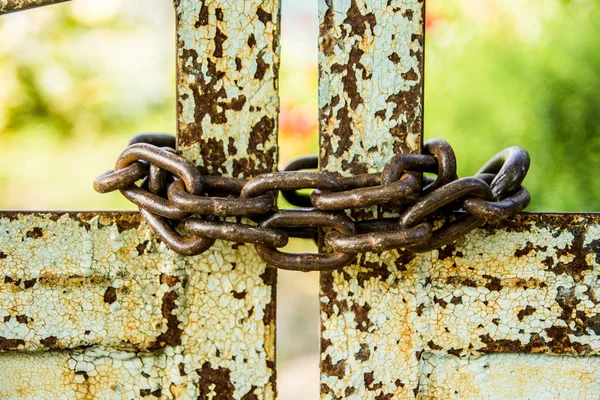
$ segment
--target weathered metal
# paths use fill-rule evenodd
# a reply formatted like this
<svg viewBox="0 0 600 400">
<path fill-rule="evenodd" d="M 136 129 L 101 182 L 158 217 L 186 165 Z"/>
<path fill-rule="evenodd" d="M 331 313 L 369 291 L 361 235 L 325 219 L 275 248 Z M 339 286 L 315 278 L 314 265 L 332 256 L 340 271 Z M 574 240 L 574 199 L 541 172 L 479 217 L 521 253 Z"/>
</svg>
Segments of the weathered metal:
<svg viewBox="0 0 600 400">
<path fill-rule="evenodd" d="M 0 327 L 1 350 L 17 350 L 0 354 L 0 398 L 83 398 L 130 399 L 153 395 L 159 398 L 205 398 L 213 390 L 228 398 L 240 398 L 249 393 L 264 398 L 274 397 L 258 385 L 273 387 L 267 361 L 273 350 L 263 346 L 273 341 L 272 314 L 273 290 L 260 278 L 250 279 L 261 262 L 252 249 L 241 245 L 237 251 L 245 255 L 236 262 L 236 251 L 218 243 L 203 257 L 183 257 L 174 253 L 152 235 L 137 213 L 15 213 L 0 213 L 0 269 L 4 275 L 0 296 L 3 323 Z M 244 370 L 236 369 L 234 356 L 239 358 Z"/>
<path fill-rule="evenodd" d="M 49 5 L 56 4 L 64 2 L 69 0 L 0 0 L 0 15 L 1 15 L 13 12 L 25 10 L 37 7 Z"/>
<path fill-rule="evenodd" d="M 178 153 L 210 174 L 249 178 L 258 174 L 275 171 L 277 155 L 277 118 L 279 107 L 277 88 L 277 73 L 279 65 L 279 2 L 275 0 L 207 1 L 176 0 L 177 31 Z M 184 345 L 181 354 L 187 374 L 187 394 L 180 397 L 203 398 L 250 398 L 273 399 L 275 395 L 275 294 L 276 270 L 262 262 L 252 246 L 218 241 L 210 250 L 197 258 L 195 269 L 189 271 L 188 285 L 199 290 L 189 290 L 185 299 L 191 318 L 182 328 Z M 210 267 L 210 275 L 203 273 L 203 264 Z"/>
<path fill-rule="evenodd" d="M 346 393 L 347 398 L 482 398 L 511 382 L 511 388 L 497 393 L 499 398 L 510 398 L 518 392 L 522 398 L 532 398 L 543 386 L 537 382 L 543 364 L 551 371 L 564 368 L 574 374 L 571 362 L 588 371 L 599 367 L 597 356 L 580 361 L 569 358 L 551 358 L 543 355 L 598 355 L 600 350 L 598 317 L 600 313 L 599 274 L 600 214 L 521 214 L 508 223 L 487 225 L 474 231 L 453 245 L 425 254 L 415 255 L 405 251 L 360 255 L 356 266 L 322 276 L 322 379 L 323 397 L 330 398 Z M 568 397 L 593 397 L 598 388 L 586 379 L 572 381 L 543 379 L 546 391 Z M 529 358 L 508 354 L 532 354 Z M 590 377 L 597 377 L 597 368 Z M 500 355 L 482 357 L 491 353 Z"/>
<path fill-rule="evenodd" d="M 321 398 L 373 399 L 420 398 L 434 399 L 525 398 L 597 398 L 600 389 L 597 383 L 600 367 L 598 357 L 567 358 L 562 355 L 595 356 L 600 349 L 598 274 L 600 263 L 600 214 L 520 214 L 509 221 L 482 226 L 454 243 L 420 255 L 404 250 L 359 254 L 355 265 L 321 274 Z M 320 49 L 321 165 L 325 171 L 342 171 L 347 174 L 370 172 L 398 151 L 419 153 L 422 133 L 423 5 L 422 1 L 354 1 L 346 2 L 320 2 Z M 460 215 L 435 222 L 436 233 L 444 226 L 467 231 L 481 223 L 475 217 L 462 221 Z M 489 183 L 494 179 L 485 173 L 499 170 L 506 160 L 521 157 L 509 150 L 482 170 L 478 178 Z M 394 219 L 356 223 L 358 233 L 388 230 Z M 367 209 L 356 217 L 369 217 L 383 210 Z M 528 196 L 511 186 L 511 191 L 525 203 Z M 518 178 L 520 169 L 506 168 L 506 172 Z M 419 222 L 419 217 L 410 222 L 408 227 Z"/>
<path fill-rule="evenodd" d="M 164 283 L 179 280 L 179 268 L 172 262 L 164 261 L 165 246 L 149 238 L 147 229 L 139 224 L 141 220 L 137 213 L 28 213 L 2 212 L 0 216 L 0 270 L 3 276 L 0 288 L 0 319 L 4 321 L 0 326 L 0 349 L 31 351 L 64 349 L 98 345 L 120 348 L 152 349 L 164 347 L 162 336 L 174 329 L 167 313 L 162 310 L 163 303 L 182 294 L 181 287 Z"/>
<path fill-rule="evenodd" d="M 319 1 L 320 36 L 319 41 L 319 95 L 321 147 L 320 167 L 325 171 L 338 171 L 346 175 L 380 171 L 388 160 L 395 154 L 419 152 L 421 147 L 423 104 L 423 52 L 424 40 L 423 15 L 424 1 L 353 0 L 349 1 Z"/>
<path fill-rule="evenodd" d="M 16 350 L 0 354 L 0 398 L 88 398 L 127 399 L 147 397 L 170 398 L 274 399 L 275 395 L 275 270 L 264 265 L 251 245 L 216 243 L 200 257 L 183 257 L 168 249 L 164 236 L 158 239 L 136 213 L 68 213 L 26 214 L 0 213 L 0 268 L 6 276 L 1 307 L 6 315 L 1 350 Z M 276 159 L 277 73 L 279 58 L 279 4 L 276 0 L 232 1 L 175 1 L 178 45 L 178 153 L 214 174 L 248 176 L 273 171 Z M 195 181 L 194 168 L 180 171 L 191 194 L 205 183 Z M 148 221 L 157 220 L 172 239 L 180 234 L 166 221 L 145 211 L 141 212 Z M 161 190 L 164 176 L 150 171 L 147 194 Z M 206 187 L 239 188 L 238 183 L 209 178 Z M 169 170 L 175 156 L 167 152 L 154 152 Z M 135 182 L 138 169 L 114 179 Z M 108 179 L 99 186 L 105 191 L 116 183 Z M 196 251 L 198 238 L 191 238 L 190 252 Z M 173 145 L 164 136 L 155 145 Z M 132 162 L 127 155 L 117 169 Z M 134 149 L 144 148 L 145 144 L 134 144 Z M 9 2 L 13 10 L 18 2 Z"/>
</svg>

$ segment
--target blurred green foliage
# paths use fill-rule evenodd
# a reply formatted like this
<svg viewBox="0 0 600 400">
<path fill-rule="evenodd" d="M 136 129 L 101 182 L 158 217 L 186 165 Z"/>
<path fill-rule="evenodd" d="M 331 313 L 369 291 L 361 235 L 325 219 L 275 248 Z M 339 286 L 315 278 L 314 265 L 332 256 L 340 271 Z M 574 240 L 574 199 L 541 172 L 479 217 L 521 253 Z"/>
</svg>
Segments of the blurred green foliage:
<svg viewBox="0 0 600 400">
<path fill-rule="evenodd" d="M 455 146 L 461 175 L 471 174 L 499 149 L 517 144 L 529 150 L 533 165 L 525 184 L 532 194 L 532 203 L 528 210 L 579 211 L 600 211 L 600 51 L 600 3 L 593 1 L 554 2 L 533 0 L 516 7 L 514 1 L 501 4 L 488 1 L 488 9 L 468 18 L 466 9 L 445 5 L 434 9 L 428 15 L 435 22 L 428 31 L 426 60 L 425 137 L 443 137 Z"/>
</svg>

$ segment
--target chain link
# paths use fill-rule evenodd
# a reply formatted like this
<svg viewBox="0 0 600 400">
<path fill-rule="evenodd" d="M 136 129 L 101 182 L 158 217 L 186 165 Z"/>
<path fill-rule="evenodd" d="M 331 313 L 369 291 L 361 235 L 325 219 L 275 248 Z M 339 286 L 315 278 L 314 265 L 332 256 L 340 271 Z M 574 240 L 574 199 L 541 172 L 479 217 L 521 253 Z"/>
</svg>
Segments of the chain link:
<svg viewBox="0 0 600 400">
<path fill-rule="evenodd" d="M 202 175 L 192 163 L 175 153 L 175 137 L 169 135 L 145 133 L 134 137 L 116 162 L 115 168 L 98 177 L 94 182 L 94 189 L 102 194 L 117 190 L 140 208 L 141 215 L 166 245 L 178 253 L 191 256 L 207 251 L 216 240 L 254 244 L 260 257 L 273 267 L 300 271 L 329 270 L 341 268 L 353 262 L 359 253 L 383 251 L 402 248 L 415 252 L 431 251 L 453 242 L 485 223 L 509 218 L 520 212 L 529 204 L 530 194 L 522 185 L 530 164 L 529 154 L 520 147 L 511 147 L 499 153 L 487 162 L 474 177 L 457 178 L 455 153 L 448 143 L 440 139 L 425 141 L 422 155 L 402 154 L 394 156 L 384 167 L 382 172 L 343 177 L 338 173 L 327 173 L 309 170 L 318 168 L 318 157 L 313 155 L 293 160 L 283 171 L 265 174 L 249 179 Z M 290 237 L 317 238 L 319 228 L 324 230 L 324 245 L 332 252 L 315 254 L 299 253 L 295 255 L 277 250 L 287 245 Z M 391 207 L 399 212 L 399 217 L 354 221 L 352 211 L 369 207 Z M 278 210 L 276 201 L 279 191 L 290 204 L 302 208 Z M 304 189 L 314 189 L 310 196 L 298 192 Z M 434 230 L 434 221 L 442 221 L 441 226 Z M 422 173 L 436 174 L 434 180 Z M 237 223 L 227 220 L 236 217 Z"/>
</svg>

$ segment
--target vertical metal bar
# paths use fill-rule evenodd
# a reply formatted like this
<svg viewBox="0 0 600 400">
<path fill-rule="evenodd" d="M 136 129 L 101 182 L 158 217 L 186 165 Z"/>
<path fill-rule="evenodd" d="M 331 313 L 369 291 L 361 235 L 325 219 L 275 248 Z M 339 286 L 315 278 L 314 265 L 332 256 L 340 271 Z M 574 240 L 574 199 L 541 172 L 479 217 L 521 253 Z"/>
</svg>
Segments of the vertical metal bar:
<svg viewBox="0 0 600 400">
<path fill-rule="evenodd" d="M 0 15 L 18 11 L 20 11 L 38 7 L 43 6 L 61 3 L 69 0 L 0 0 Z"/>
<path fill-rule="evenodd" d="M 205 173 L 246 177 L 275 170 L 277 162 L 277 122 L 279 107 L 277 84 L 279 61 L 279 0 L 237 0 L 226 2 L 215 0 L 176 0 L 177 30 L 178 152 L 195 162 Z M 209 252 L 196 258 L 187 270 L 186 309 L 181 320 L 184 367 L 188 375 L 187 389 L 194 388 L 191 397 L 208 398 L 213 391 L 218 398 L 275 398 L 275 293 L 276 271 L 266 266 L 255 253 L 253 246 L 217 242 Z"/>
<path fill-rule="evenodd" d="M 323 170 L 353 174 L 378 171 L 396 153 L 419 153 L 422 141 L 423 114 L 424 0 L 353 0 L 349 1 L 321 0 L 319 4 L 320 34 L 319 44 L 320 164 Z M 413 396 L 418 383 L 418 350 L 413 339 L 416 327 L 407 323 L 417 301 L 416 287 L 421 284 L 418 270 L 399 277 L 407 267 L 402 253 L 391 251 L 380 255 L 372 254 L 361 255 L 356 264 L 338 272 L 322 273 L 321 278 L 321 394 L 323 398 L 339 398 L 351 396 L 355 398 L 404 398 Z M 361 216 L 374 214 L 375 210 L 365 210 Z"/>
</svg>

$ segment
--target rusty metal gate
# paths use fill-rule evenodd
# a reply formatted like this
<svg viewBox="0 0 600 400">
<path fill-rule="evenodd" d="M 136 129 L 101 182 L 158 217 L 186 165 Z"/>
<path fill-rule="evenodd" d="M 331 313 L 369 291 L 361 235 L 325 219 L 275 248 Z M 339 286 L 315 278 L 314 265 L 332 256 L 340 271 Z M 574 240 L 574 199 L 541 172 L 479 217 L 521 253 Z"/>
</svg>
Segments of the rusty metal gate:
<svg viewBox="0 0 600 400">
<path fill-rule="evenodd" d="M 95 398 L 118 399 L 270 399 L 276 397 L 275 344 L 276 270 L 265 265 L 252 246 L 218 241 L 207 253 L 192 257 L 178 256 L 152 234 L 137 212 L 1 212 L 0 217 L 0 268 L 4 277 L 0 292 L 0 398 L 47 399 Z M 596 214 L 522 214 L 508 222 L 487 225 L 443 249 L 417 255 L 401 250 L 362 254 L 354 265 L 321 275 L 321 395 L 323 399 L 461 398 L 600 398 L 599 317 L 600 225 Z M 208 173 L 248 177 L 275 170 L 277 157 L 279 34 L 279 0 L 176 0 L 178 152 Z M 421 152 L 423 122 L 424 0 L 320 0 L 320 32 L 319 47 L 320 169 L 351 174 L 379 171 L 394 154 Z M 0 14 L 59 1 L 55 0 L 1 0 Z"/>
</svg>

